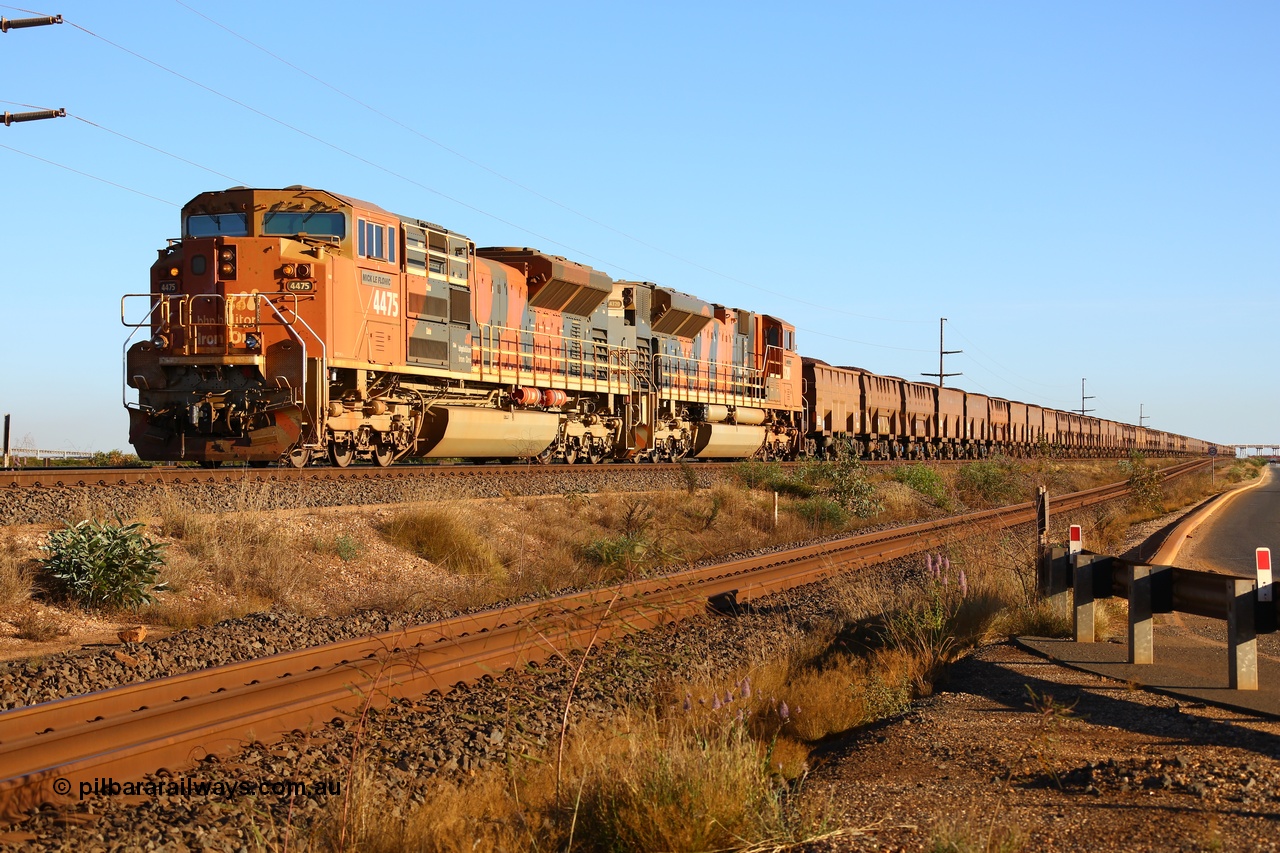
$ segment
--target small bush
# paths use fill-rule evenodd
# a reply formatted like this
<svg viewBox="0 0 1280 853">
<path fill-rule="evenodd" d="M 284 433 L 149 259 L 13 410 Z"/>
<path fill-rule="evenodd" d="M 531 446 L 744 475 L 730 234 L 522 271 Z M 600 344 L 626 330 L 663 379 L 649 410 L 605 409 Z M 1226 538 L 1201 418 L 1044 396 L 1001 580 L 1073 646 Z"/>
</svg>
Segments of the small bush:
<svg viewBox="0 0 1280 853">
<path fill-rule="evenodd" d="M 828 492 L 832 498 L 847 510 L 860 518 L 872 518 L 883 511 L 883 504 L 878 498 L 875 485 L 869 481 L 864 464 L 857 457 L 845 457 L 835 462 L 826 464 L 826 473 L 830 480 Z"/>
<path fill-rule="evenodd" d="M 692 464 L 687 461 L 680 461 L 679 468 L 686 490 L 689 495 L 695 495 L 700 485 L 698 473 Z"/>
<path fill-rule="evenodd" d="M 162 551 L 167 546 L 152 541 L 141 531 L 144 525 L 137 523 L 123 525 L 117 517 L 116 523 L 87 520 L 51 533 L 41 549 L 49 555 L 42 562 L 58 593 L 90 606 L 135 607 L 152 602 L 159 568 L 163 563 Z"/>
<path fill-rule="evenodd" d="M 957 477 L 957 487 L 968 502 L 994 506 L 1008 503 L 1017 497 L 1017 488 L 1014 478 L 1014 470 L 1007 460 L 993 460 L 974 461 L 960 467 Z"/>
<path fill-rule="evenodd" d="M 331 542 L 320 540 L 315 541 L 314 550 L 320 554 L 335 554 L 342 562 L 351 562 L 359 557 L 363 549 L 361 541 L 349 535 L 344 534 L 336 536 Z"/>
<path fill-rule="evenodd" d="M 814 527 L 825 530 L 842 528 L 849 522 L 849 513 L 843 506 L 832 499 L 820 496 L 815 496 L 794 503 L 790 509 Z"/>
<path fill-rule="evenodd" d="M 1163 478 L 1159 469 L 1147 463 L 1145 457 L 1137 451 L 1131 451 L 1128 459 L 1120 463 L 1121 470 L 1127 474 L 1130 493 L 1130 502 L 1136 509 L 1161 514 L 1164 510 Z"/>
<path fill-rule="evenodd" d="M 108 467 L 112 468 L 129 467 L 144 467 L 143 463 L 136 454 L 128 453 L 117 449 L 105 452 L 96 452 L 88 459 L 88 464 L 95 467 Z"/>
<path fill-rule="evenodd" d="M 628 572 L 644 563 L 652 547 L 653 543 L 643 534 L 601 538 L 589 543 L 584 549 L 585 556 L 600 565 L 622 569 Z"/>
<path fill-rule="evenodd" d="M 947 490 L 946 485 L 941 476 L 935 469 L 922 464 L 896 466 L 891 472 L 892 479 L 909 487 L 928 499 L 944 511 L 952 508 L 953 502 Z"/>
</svg>

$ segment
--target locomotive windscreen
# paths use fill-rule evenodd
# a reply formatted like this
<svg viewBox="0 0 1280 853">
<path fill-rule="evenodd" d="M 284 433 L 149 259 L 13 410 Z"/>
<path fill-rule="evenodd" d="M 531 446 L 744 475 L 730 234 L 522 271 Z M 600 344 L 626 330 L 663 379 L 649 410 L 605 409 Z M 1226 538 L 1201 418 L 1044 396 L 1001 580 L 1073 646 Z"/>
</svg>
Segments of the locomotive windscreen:
<svg viewBox="0 0 1280 853">
<path fill-rule="evenodd" d="M 341 212 L 277 211 L 264 214 L 263 221 L 262 234 L 269 236 L 289 236 L 306 233 L 310 235 L 343 238 L 346 234 L 346 216 Z"/>
<path fill-rule="evenodd" d="M 223 213 L 221 214 L 202 214 L 189 216 L 186 221 L 185 236 L 194 238 L 216 236 L 248 236 L 248 226 L 246 213 Z"/>
</svg>

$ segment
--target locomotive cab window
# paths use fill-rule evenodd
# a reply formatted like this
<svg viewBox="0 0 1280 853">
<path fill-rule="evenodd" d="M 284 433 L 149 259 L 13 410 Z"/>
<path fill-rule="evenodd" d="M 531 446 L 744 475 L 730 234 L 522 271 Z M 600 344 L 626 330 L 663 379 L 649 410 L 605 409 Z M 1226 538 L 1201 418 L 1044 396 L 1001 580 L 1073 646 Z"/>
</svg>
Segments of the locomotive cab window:
<svg viewBox="0 0 1280 853">
<path fill-rule="evenodd" d="M 291 236 L 300 234 L 335 237 L 340 239 L 346 237 L 346 221 L 343 213 L 334 212 L 277 211 L 264 214 L 261 234 L 269 236 Z"/>
<path fill-rule="evenodd" d="M 396 226 L 386 226 L 359 218 L 357 224 L 357 251 L 360 256 L 392 263 L 396 263 Z"/>
<path fill-rule="evenodd" d="M 249 236 L 247 215 L 243 213 L 223 213 L 221 214 L 200 214 L 187 217 L 185 228 L 185 236 L 193 238 L 217 236 Z"/>
</svg>

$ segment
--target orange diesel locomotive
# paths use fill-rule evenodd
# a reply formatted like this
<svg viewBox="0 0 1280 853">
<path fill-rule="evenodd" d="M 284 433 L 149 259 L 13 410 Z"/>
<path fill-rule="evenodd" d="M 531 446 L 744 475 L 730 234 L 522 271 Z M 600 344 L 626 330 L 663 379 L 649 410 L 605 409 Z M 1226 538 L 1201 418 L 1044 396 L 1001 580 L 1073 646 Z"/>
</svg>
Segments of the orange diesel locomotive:
<svg viewBox="0 0 1280 853">
<path fill-rule="evenodd" d="M 284 189 L 237 188 L 198 195 L 182 209 L 182 237 L 169 241 L 152 268 L 150 293 L 125 296 L 121 317 L 144 315 L 133 326 L 147 338 L 125 346 L 125 382 L 137 392 L 137 404 L 128 404 L 131 442 L 143 460 L 304 464 L 321 454 L 340 467 L 365 457 L 382 466 L 404 457 L 535 458 L 541 462 L 749 457 L 788 458 L 806 450 L 800 368 L 792 326 L 779 319 L 718 305 L 648 282 L 616 281 L 590 267 L 528 248 L 477 248 L 469 238 L 428 222 L 394 215 L 371 203 L 295 185 Z"/>
</svg>

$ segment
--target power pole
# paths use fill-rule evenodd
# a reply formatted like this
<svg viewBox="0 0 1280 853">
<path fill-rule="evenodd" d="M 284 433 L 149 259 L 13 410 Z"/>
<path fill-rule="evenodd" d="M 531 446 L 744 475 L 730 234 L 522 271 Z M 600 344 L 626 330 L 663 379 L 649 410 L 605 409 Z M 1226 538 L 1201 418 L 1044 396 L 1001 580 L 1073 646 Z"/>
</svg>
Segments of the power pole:
<svg viewBox="0 0 1280 853">
<path fill-rule="evenodd" d="M 939 355 L 939 369 L 937 373 L 922 373 L 921 375 L 932 377 L 937 377 L 939 387 L 943 387 L 945 377 L 963 375 L 961 372 L 948 373 L 944 372 L 944 355 L 957 354 L 964 352 L 960 350 L 952 351 L 945 350 L 944 337 L 944 325 L 947 318 L 940 318 Z"/>
<path fill-rule="evenodd" d="M 1140 404 L 1140 410 L 1139 427 L 1145 426 L 1144 421 L 1150 417 L 1143 414 L 1144 404 Z"/>
<path fill-rule="evenodd" d="M 1079 412 L 1082 416 L 1088 413 L 1096 411 L 1095 409 L 1085 409 L 1085 401 L 1089 399 L 1094 399 L 1096 395 L 1085 395 L 1085 387 L 1086 379 L 1082 377 L 1082 386 L 1081 397 L 1082 403 Z"/>
</svg>

